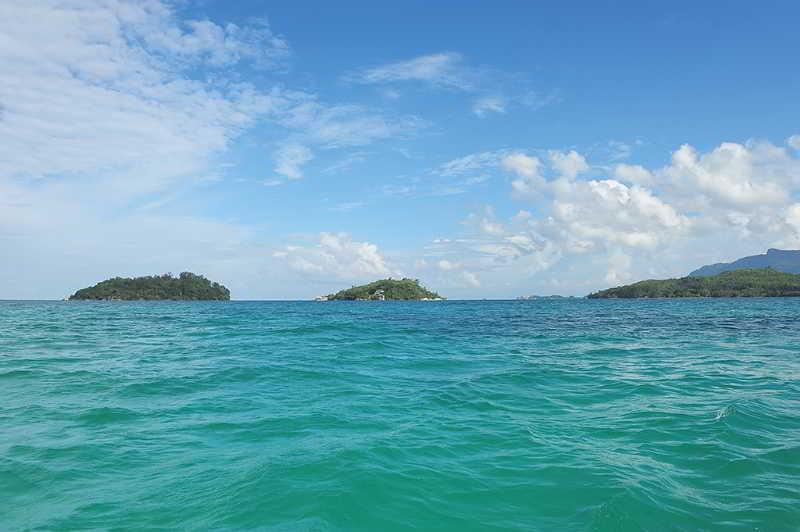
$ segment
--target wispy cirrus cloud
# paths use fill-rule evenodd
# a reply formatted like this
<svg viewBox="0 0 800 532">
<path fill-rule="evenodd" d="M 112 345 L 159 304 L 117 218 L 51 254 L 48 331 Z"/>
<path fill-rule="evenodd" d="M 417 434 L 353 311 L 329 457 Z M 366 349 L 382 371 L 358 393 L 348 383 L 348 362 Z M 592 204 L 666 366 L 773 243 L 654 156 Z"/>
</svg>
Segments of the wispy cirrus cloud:
<svg viewBox="0 0 800 532">
<path fill-rule="evenodd" d="M 319 144 L 326 148 L 338 148 L 363 146 L 379 140 L 411 136 L 428 126 L 427 121 L 415 116 L 392 116 L 373 111 L 363 106 L 350 104 L 339 104 L 331 105 L 320 102 L 316 97 L 307 94 L 293 93 L 291 102 L 277 114 L 276 119 L 279 124 L 287 128 L 300 132 L 304 140 Z"/>
<path fill-rule="evenodd" d="M 495 96 L 486 96 L 475 101 L 472 108 L 473 113 L 480 117 L 483 117 L 490 113 L 505 114 L 507 110 L 507 103 L 504 98 Z"/>
<path fill-rule="evenodd" d="M 2 263 L 3 297 L 61 297 L 65 277 L 80 287 L 112 273 L 137 274 L 192 268 L 226 281 L 238 293 L 260 294 L 258 272 L 273 258 L 256 243 L 256 230 L 244 224 L 172 212 L 181 191 L 206 186 L 218 179 L 221 159 L 240 135 L 258 123 L 287 134 L 287 140 L 277 145 L 275 171 L 282 179 L 266 178 L 262 183 L 271 187 L 302 176 L 316 149 L 339 149 L 415 133 L 425 125 L 421 119 L 388 115 L 360 106 L 324 102 L 312 94 L 276 86 L 265 88 L 242 80 L 240 66 L 281 73 L 291 55 L 291 47 L 262 20 L 248 25 L 218 24 L 208 20 L 188 20 L 179 16 L 170 4 L 156 0 L 148 2 L 63 1 L 57 2 L 0 3 L 0 162 L 0 238 L 10 260 Z"/>
<path fill-rule="evenodd" d="M 55 5 L 39 2 L 0 6 L 0 101 L 2 105 L 0 156 L 0 175 L 33 177 L 74 175 L 106 177 L 121 180 L 122 189 L 145 191 L 180 177 L 206 172 L 208 161 L 254 120 L 280 107 L 282 95 L 257 92 L 251 85 L 229 82 L 217 83 L 213 86 L 191 77 L 186 62 L 209 61 L 218 69 L 246 59 L 272 65 L 271 60 L 288 54 L 288 45 L 273 36 L 265 24 L 254 28 L 222 27 L 206 21 L 182 23 L 167 6 L 156 2 L 147 3 L 63 2 Z"/>
<path fill-rule="evenodd" d="M 459 53 L 448 51 L 419 56 L 409 59 L 392 62 L 356 70 L 345 75 L 343 79 L 349 83 L 383 85 L 396 85 L 404 83 L 415 83 L 439 89 L 461 92 L 471 96 L 470 108 L 475 115 L 481 118 L 488 117 L 493 114 L 505 114 L 514 108 L 521 109 L 537 110 L 547 105 L 556 103 L 560 98 L 557 91 L 551 90 L 544 92 L 534 90 L 531 82 L 519 74 L 506 72 L 494 68 L 481 66 L 471 66 Z M 393 90 L 392 94 L 395 98 L 399 96 L 399 92 Z"/>
<path fill-rule="evenodd" d="M 434 54 L 425 55 L 406 60 L 394 62 L 353 72 L 344 77 L 349 81 L 360 83 L 373 84 L 400 82 L 422 82 L 445 88 L 451 88 L 463 90 L 471 90 L 474 86 L 469 79 L 470 75 L 464 66 L 461 55 L 453 52 L 443 52 Z"/>
</svg>

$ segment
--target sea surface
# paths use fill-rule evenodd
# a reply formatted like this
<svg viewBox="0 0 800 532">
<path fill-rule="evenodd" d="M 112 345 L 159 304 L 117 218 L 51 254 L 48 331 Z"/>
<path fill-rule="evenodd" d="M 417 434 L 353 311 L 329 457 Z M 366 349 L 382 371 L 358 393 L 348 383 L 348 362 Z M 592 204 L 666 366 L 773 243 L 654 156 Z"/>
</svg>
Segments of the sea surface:
<svg viewBox="0 0 800 532">
<path fill-rule="evenodd" d="M 800 531 L 800 299 L 751 299 L 623 301 L 581 299 L 560 301 L 390 302 L 0 302 L 0 530 L 536 530 L 729 530 Z"/>
</svg>

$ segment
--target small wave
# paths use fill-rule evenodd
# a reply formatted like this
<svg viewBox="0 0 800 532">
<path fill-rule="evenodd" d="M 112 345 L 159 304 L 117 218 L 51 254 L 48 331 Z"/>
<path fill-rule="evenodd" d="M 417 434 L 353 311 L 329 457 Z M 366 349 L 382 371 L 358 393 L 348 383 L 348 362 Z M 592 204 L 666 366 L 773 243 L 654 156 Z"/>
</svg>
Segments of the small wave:
<svg viewBox="0 0 800 532">
<path fill-rule="evenodd" d="M 736 407 L 733 405 L 729 405 L 724 408 L 717 411 L 715 416 L 714 421 L 719 421 L 733 415 L 736 411 Z"/>
</svg>

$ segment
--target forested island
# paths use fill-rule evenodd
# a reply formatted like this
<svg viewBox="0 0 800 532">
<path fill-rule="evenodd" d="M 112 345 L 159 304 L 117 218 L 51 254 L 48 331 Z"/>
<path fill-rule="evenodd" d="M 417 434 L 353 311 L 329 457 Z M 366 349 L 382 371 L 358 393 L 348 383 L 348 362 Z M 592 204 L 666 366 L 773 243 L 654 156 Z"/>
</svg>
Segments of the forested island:
<svg viewBox="0 0 800 532">
<path fill-rule="evenodd" d="M 347 300 L 357 300 L 361 301 L 376 300 L 382 301 L 387 300 L 418 300 L 422 301 L 443 299 L 440 295 L 422 286 L 418 280 L 405 278 L 397 280 L 392 278 L 376 281 L 368 284 L 352 287 L 327 296 L 323 296 L 316 299 L 322 301 Z"/>
<path fill-rule="evenodd" d="M 182 272 L 176 277 L 169 274 L 131 278 L 125 278 L 117 277 L 103 281 L 93 286 L 79 290 L 69 297 L 69 300 L 230 300 L 230 291 L 224 286 L 216 282 L 212 282 L 203 276 L 194 274 L 190 272 Z"/>
<path fill-rule="evenodd" d="M 800 296 L 800 275 L 776 271 L 770 268 L 762 269 L 743 269 L 728 271 L 711 276 L 690 276 L 674 279 L 641 281 L 636 283 L 600 291 L 589 295 L 588 298 L 675 298 L 698 297 L 785 297 Z"/>
</svg>

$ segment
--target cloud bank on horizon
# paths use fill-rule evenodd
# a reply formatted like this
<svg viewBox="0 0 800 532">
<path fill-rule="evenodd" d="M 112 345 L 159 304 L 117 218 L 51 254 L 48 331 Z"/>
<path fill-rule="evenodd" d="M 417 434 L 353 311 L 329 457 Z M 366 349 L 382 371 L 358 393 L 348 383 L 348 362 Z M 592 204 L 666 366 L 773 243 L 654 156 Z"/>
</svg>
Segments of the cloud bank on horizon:
<svg viewBox="0 0 800 532">
<path fill-rule="evenodd" d="M 558 48 L 530 36 L 543 8 L 555 19 L 568 16 L 551 7 L 519 6 L 513 22 L 493 12 L 477 17 L 440 7 L 408 42 L 391 41 L 376 47 L 355 21 L 345 36 L 317 31 L 316 25 L 353 21 L 345 4 L 339 19 L 299 24 L 288 5 L 241 14 L 223 8 L 162 1 L 89 0 L 41 1 L 0 3 L 0 298 L 58 298 L 107 277 L 193 270 L 225 283 L 237 298 L 308 298 L 353 283 L 391 276 L 415 277 L 451 298 L 511 297 L 536 293 L 585 294 L 593 290 L 645 278 L 682 275 L 701 265 L 777 248 L 800 248 L 800 102 L 789 94 L 798 73 L 768 69 L 736 47 L 736 37 L 720 29 L 716 38 L 729 54 L 691 58 L 679 49 L 632 50 L 613 27 L 596 29 L 605 39 L 597 51 Z M 776 14 L 772 27 L 759 27 L 761 52 L 791 61 L 790 27 Z M 684 81 L 644 65 L 636 71 L 636 52 L 689 60 Z M 508 54 L 503 42 L 475 46 L 474 25 L 502 23 L 522 54 Z M 676 12 L 638 12 L 654 26 L 641 29 L 654 42 L 672 42 Z M 745 67 L 737 78 L 725 63 L 734 60 L 758 70 L 763 94 L 755 94 Z M 705 43 L 700 26 L 682 25 L 684 43 Z M 435 24 L 455 15 L 445 39 Z M 746 12 L 727 13 L 738 26 L 746 24 Z M 646 85 L 626 86 L 630 78 L 647 79 Z"/>
</svg>

